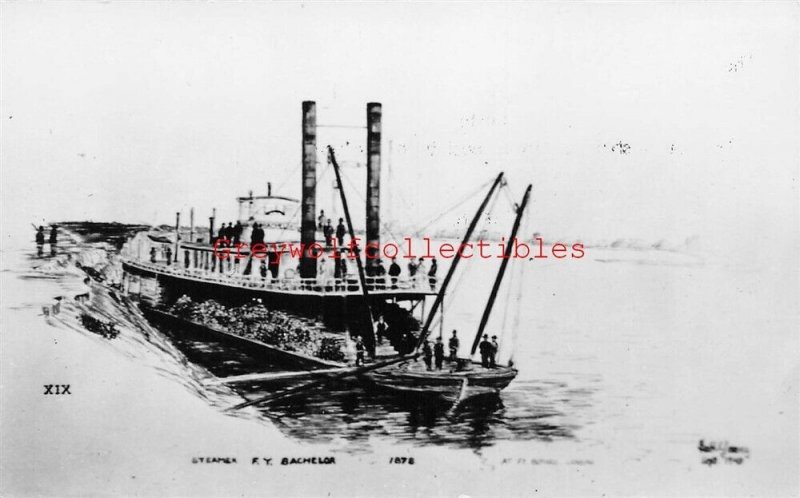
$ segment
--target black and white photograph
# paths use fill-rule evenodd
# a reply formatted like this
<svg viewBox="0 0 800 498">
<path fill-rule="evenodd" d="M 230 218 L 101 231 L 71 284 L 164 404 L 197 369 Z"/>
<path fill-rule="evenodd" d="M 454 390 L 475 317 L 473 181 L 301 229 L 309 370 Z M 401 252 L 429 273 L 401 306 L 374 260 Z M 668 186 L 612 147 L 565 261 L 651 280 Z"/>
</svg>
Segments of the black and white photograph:
<svg viewBox="0 0 800 498">
<path fill-rule="evenodd" d="M 799 496 L 800 481 L 800 4 L 796 1 L 383 2 L 347 1 L 2 1 L 0 15 L 0 496 L 262 497 Z"/>
</svg>

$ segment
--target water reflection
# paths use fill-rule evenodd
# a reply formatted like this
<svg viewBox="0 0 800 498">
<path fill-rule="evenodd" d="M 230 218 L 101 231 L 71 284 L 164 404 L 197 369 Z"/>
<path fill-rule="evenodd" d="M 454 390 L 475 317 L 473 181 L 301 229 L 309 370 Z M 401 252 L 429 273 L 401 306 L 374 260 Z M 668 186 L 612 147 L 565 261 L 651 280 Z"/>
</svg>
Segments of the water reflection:
<svg viewBox="0 0 800 498">
<path fill-rule="evenodd" d="M 375 437 L 421 445 L 444 445 L 461 448 L 479 449 L 490 446 L 501 440 L 541 440 L 574 439 L 579 426 L 569 411 L 591 405 L 593 389 L 572 389 L 564 382 L 515 380 L 503 393 L 472 397 L 454 407 L 453 403 L 436 396 L 405 395 L 387 391 L 355 379 L 340 379 L 293 397 L 278 399 L 257 408 L 259 414 L 271 421 L 287 436 L 308 442 L 327 443 L 337 440 L 348 441 L 347 452 L 367 451 L 369 439 Z M 205 368 L 218 377 L 266 371 L 271 367 L 232 347 L 207 340 L 199 341 L 180 333 L 162 328 L 189 360 Z M 258 398 L 292 384 L 270 382 L 234 385 L 234 390 L 248 399 Z"/>
<path fill-rule="evenodd" d="M 439 445 L 477 450 L 510 440 L 532 441 L 578 440 L 581 428 L 591 423 L 595 390 L 584 386 L 596 385 L 596 378 L 584 378 L 573 372 L 551 373 L 548 378 L 526 379 L 522 374 L 501 393 L 472 398 L 456 407 L 439 397 L 406 396 L 381 390 L 353 379 L 335 382 L 295 397 L 280 399 L 246 413 L 259 414 L 289 437 L 311 443 L 344 442 L 344 452 L 370 451 L 370 440 L 376 438 L 392 442 L 402 441 L 417 445 Z M 166 376 L 182 379 L 191 390 L 214 406 L 222 408 L 233 406 L 237 401 L 228 390 L 202 384 L 208 373 L 221 377 L 282 369 L 229 345 L 223 345 L 205 337 L 191 336 L 188 331 L 159 328 L 170 340 L 164 341 L 134 312 L 135 305 L 119 299 L 96 283 L 91 305 L 92 311 L 105 319 L 115 321 L 137 333 L 123 335 L 112 344 L 120 353 L 135 356 L 136 349 L 159 345 L 154 351 L 163 354 L 170 367 L 156 366 Z M 55 271 L 56 281 L 29 279 L 26 285 L 43 287 L 41 295 L 52 296 L 70 294 L 62 285 L 83 275 L 66 274 L 61 267 Z M 261 397 L 282 386 L 273 384 L 234 385 L 236 392 L 246 399 Z M 533 364 L 545 358 L 549 352 L 537 349 L 537 357 L 522 357 L 520 364 Z"/>
</svg>

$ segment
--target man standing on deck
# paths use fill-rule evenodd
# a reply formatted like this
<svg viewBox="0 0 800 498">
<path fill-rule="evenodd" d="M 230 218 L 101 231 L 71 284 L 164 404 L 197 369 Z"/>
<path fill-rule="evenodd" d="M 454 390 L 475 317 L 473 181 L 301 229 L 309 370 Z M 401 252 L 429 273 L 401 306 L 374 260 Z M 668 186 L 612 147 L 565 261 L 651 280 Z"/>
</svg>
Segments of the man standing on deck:
<svg viewBox="0 0 800 498">
<path fill-rule="evenodd" d="M 375 269 L 375 290 L 385 290 L 385 280 L 386 270 L 381 259 L 378 259 L 377 265 Z"/>
<path fill-rule="evenodd" d="M 363 344 L 362 337 L 358 335 L 356 342 L 356 359 L 355 366 L 364 366 L 364 359 L 365 345 Z"/>
<path fill-rule="evenodd" d="M 217 238 L 217 240 L 221 240 L 220 245 L 225 245 L 225 241 L 224 240 L 226 236 L 226 230 L 225 223 L 222 223 L 218 231 Z"/>
<path fill-rule="evenodd" d="M 340 270 L 341 278 L 344 284 L 347 285 L 348 272 L 348 268 L 345 253 L 346 249 L 342 249 L 341 253 L 341 257 L 337 261 L 340 266 Z"/>
<path fill-rule="evenodd" d="M 433 351 L 431 347 L 430 341 L 426 340 L 423 349 L 423 357 L 427 372 L 432 370 L 432 363 Z"/>
<path fill-rule="evenodd" d="M 334 231 L 332 224 L 331 219 L 328 219 L 326 224 L 323 229 L 323 234 L 325 239 L 325 243 L 326 247 L 331 247 L 333 243 Z"/>
<path fill-rule="evenodd" d="M 384 338 L 386 337 L 387 325 L 384 320 L 383 315 L 378 316 L 378 321 L 376 325 L 376 336 L 379 343 L 382 343 Z"/>
<path fill-rule="evenodd" d="M 339 247 L 344 247 L 344 238 L 346 233 L 346 229 L 343 222 L 343 218 L 339 218 L 338 224 L 336 228 L 336 235 Z"/>
<path fill-rule="evenodd" d="M 418 267 L 414 259 L 413 258 L 409 261 L 408 265 L 409 279 L 412 283 L 413 286 L 413 281 L 417 272 Z"/>
<path fill-rule="evenodd" d="M 453 329 L 452 336 L 449 340 L 449 348 L 450 354 L 449 361 L 453 362 L 457 362 L 457 353 L 459 348 L 460 342 L 457 336 L 457 331 Z"/>
<path fill-rule="evenodd" d="M 392 261 L 388 272 L 391 279 L 391 285 L 392 289 L 397 289 L 397 284 L 398 278 L 401 272 L 400 266 L 396 263 L 396 259 L 392 257 Z"/>
<path fill-rule="evenodd" d="M 264 241 L 264 235 L 265 237 L 264 231 L 258 223 L 254 223 L 253 228 L 251 235 L 251 247 L 257 244 L 262 244 Z"/>
<path fill-rule="evenodd" d="M 238 220 L 235 226 L 234 226 L 232 230 L 233 246 L 235 247 L 239 244 L 243 230 L 243 227 L 239 221 Z"/>
<path fill-rule="evenodd" d="M 482 340 L 479 345 L 479 350 L 481 358 L 481 364 L 483 368 L 489 368 L 492 345 L 488 340 L 488 335 L 484 333 Z"/>
<path fill-rule="evenodd" d="M 437 337 L 436 342 L 434 346 L 434 351 L 435 365 L 437 370 L 441 370 L 444 358 L 444 345 L 441 337 Z"/>
<path fill-rule="evenodd" d="M 338 290 L 338 286 L 340 282 L 339 282 L 342 277 L 340 260 L 337 256 L 336 258 L 336 252 L 332 257 L 332 258 L 334 262 L 334 278 L 336 281 L 337 290 Z"/>
<path fill-rule="evenodd" d="M 428 278 L 431 291 L 435 292 L 437 280 L 436 275 L 438 269 L 438 265 L 435 256 L 432 260 L 431 266 L 428 272 Z"/>
<path fill-rule="evenodd" d="M 427 277 L 428 271 L 425 261 L 422 256 L 417 261 L 416 287 L 420 288 L 424 288 L 424 284 Z"/>
<path fill-rule="evenodd" d="M 324 210 L 320 210 L 320 214 L 318 218 L 318 227 L 319 231 L 324 229 L 325 219 L 326 219 Z"/>
<path fill-rule="evenodd" d="M 496 368 L 496 356 L 499 350 L 499 345 L 497 341 L 497 336 L 493 334 L 492 341 L 490 345 L 489 364 L 489 368 Z"/>
</svg>

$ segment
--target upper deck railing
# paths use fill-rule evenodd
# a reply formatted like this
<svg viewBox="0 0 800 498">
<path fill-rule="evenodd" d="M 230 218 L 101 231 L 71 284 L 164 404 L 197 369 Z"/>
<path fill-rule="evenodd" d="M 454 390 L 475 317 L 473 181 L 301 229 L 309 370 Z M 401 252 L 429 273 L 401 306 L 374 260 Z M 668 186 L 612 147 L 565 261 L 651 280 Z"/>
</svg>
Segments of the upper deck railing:
<svg viewBox="0 0 800 498">
<path fill-rule="evenodd" d="M 263 278 L 259 273 L 248 275 L 235 272 L 221 272 L 198 268 L 184 268 L 176 264 L 154 263 L 125 258 L 124 263 L 137 268 L 155 273 L 170 275 L 184 279 L 247 289 L 271 291 L 294 294 L 345 295 L 358 295 L 362 293 L 359 279 L 354 275 L 343 278 L 336 278 L 322 275 L 315 278 L 306 279 L 296 278 L 273 278 L 269 272 Z M 425 275 L 415 279 L 384 277 L 366 277 L 366 285 L 370 294 L 435 294 L 438 289 L 435 280 L 432 286 L 429 277 Z"/>
</svg>

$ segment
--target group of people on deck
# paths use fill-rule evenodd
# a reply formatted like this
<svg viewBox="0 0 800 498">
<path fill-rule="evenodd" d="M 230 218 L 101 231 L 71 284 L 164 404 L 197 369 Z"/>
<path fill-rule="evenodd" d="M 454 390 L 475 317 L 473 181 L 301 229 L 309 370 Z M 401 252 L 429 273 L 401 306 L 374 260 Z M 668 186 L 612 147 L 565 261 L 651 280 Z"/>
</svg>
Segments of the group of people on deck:
<svg viewBox="0 0 800 498">
<path fill-rule="evenodd" d="M 438 263 L 435 257 L 431 258 L 430 267 L 422 256 L 417 259 L 411 259 L 407 266 L 408 281 L 412 283 L 414 287 L 424 287 L 428 285 L 432 292 L 436 290 Z M 373 280 L 375 288 L 382 289 L 386 288 L 386 276 L 388 275 L 392 289 L 397 289 L 403 270 L 396 260 L 398 258 L 391 258 L 391 262 L 387 271 L 383 259 L 378 259 L 374 266 L 367 266 L 366 270 L 367 276 Z M 324 210 L 320 210 L 320 214 L 317 220 L 317 229 L 322 232 L 326 247 L 333 247 L 335 240 L 337 248 L 342 248 L 342 256 L 344 256 L 345 238 L 348 232 L 343 219 L 339 217 L 337 227 L 333 227 L 331 219 L 326 217 Z M 341 257 L 340 262 L 325 266 L 323 258 L 321 266 L 331 272 L 331 266 L 336 278 L 343 278 L 347 276 L 347 266 Z M 330 275 L 324 277 L 329 280 Z"/>
<path fill-rule="evenodd" d="M 408 263 L 408 280 L 415 283 L 416 287 L 424 287 L 426 280 L 432 292 L 436 290 L 438 263 L 435 257 L 431 258 L 430 266 L 427 266 L 425 259 L 419 256 L 418 260 L 411 259 Z M 392 262 L 389 269 L 389 274 L 392 284 L 392 288 L 397 288 L 397 282 L 403 270 L 396 261 L 396 258 L 392 258 Z"/>
<path fill-rule="evenodd" d="M 431 258 L 431 263 L 429 268 L 424 259 L 421 257 L 417 260 L 412 259 L 408 264 L 408 281 L 415 287 L 420 288 L 429 285 L 432 292 L 436 290 L 438 263 L 435 257 Z M 387 273 L 383 260 L 379 259 L 371 274 L 367 275 L 376 279 L 378 287 L 384 288 L 386 284 L 385 279 L 388 272 L 389 279 L 392 289 L 397 289 L 402 273 L 402 268 L 393 257 Z"/>
<path fill-rule="evenodd" d="M 338 224 L 334 229 L 331 218 L 326 218 L 323 209 L 318 218 L 318 228 L 323 234 L 326 246 L 330 248 L 334 246 L 334 241 L 338 242 L 337 251 L 341 251 L 341 255 L 320 258 L 317 267 L 317 277 L 318 285 L 332 285 L 334 280 L 341 281 L 355 274 L 355 269 L 347 267 L 352 261 L 348 262 L 349 256 L 346 251 L 344 240 L 347 233 L 343 218 L 339 218 Z M 435 257 L 430 258 L 430 264 L 423 256 L 416 259 L 411 258 L 407 265 L 407 280 L 416 288 L 428 287 L 435 292 L 437 283 L 438 263 Z M 382 259 L 378 259 L 374 265 L 367 265 L 366 272 L 372 286 L 376 289 L 386 289 L 388 284 L 393 289 L 397 289 L 404 273 L 396 258 L 392 258 L 388 271 Z M 218 232 L 211 242 L 230 247 L 238 245 L 246 228 L 240 221 L 235 222 L 223 223 Z M 263 227 L 256 222 L 252 225 L 250 246 L 264 243 L 265 233 Z"/>
<path fill-rule="evenodd" d="M 212 238 L 211 245 L 219 245 L 223 247 L 237 247 L 242 241 L 243 233 L 248 227 L 251 228 L 249 245 L 252 247 L 257 245 L 265 243 L 265 231 L 262 224 L 254 222 L 251 227 L 244 225 L 239 221 L 234 224 L 231 222 L 222 224 L 217 233 L 217 236 Z M 232 259 L 228 256 L 218 261 L 216 257 L 211 259 L 211 271 L 231 271 L 239 265 L 238 257 Z M 268 274 L 277 279 L 278 262 L 271 258 L 268 261 L 262 260 L 258 262 L 260 268 L 258 271 L 262 278 L 267 278 Z M 249 275 L 256 271 L 253 267 L 254 263 L 252 259 L 248 259 L 244 269 L 244 274 Z M 188 259 L 186 266 L 189 267 Z"/>
<path fill-rule="evenodd" d="M 318 260 L 317 271 L 317 284 L 323 286 L 331 285 L 332 280 L 338 280 L 337 285 L 343 285 L 342 281 L 352 277 L 350 268 L 347 261 L 346 250 L 342 249 L 339 257 L 322 258 Z M 299 263 L 298 265 L 298 275 L 299 273 Z"/>
<path fill-rule="evenodd" d="M 212 245 L 218 240 L 222 241 L 221 244 L 227 246 L 235 246 L 240 243 L 242 234 L 244 230 L 244 227 L 238 220 L 235 225 L 230 222 L 228 224 L 222 223 L 218 231 L 217 236 L 212 242 Z M 259 243 L 263 243 L 264 239 L 264 232 L 258 223 L 254 223 L 251 238 L 251 244 Z"/>
<path fill-rule="evenodd" d="M 321 210 L 318 219 L 318 230 L 322 231 L 326 247 L 333 247 L 334 236 L 339 247 L 344 247 L 344 238 L 347 233 L 343 218 L 339 218 L 338 225 L 334 228 L 332 225 L 332 220 L 325 217 L 324 210 Z"/>
<path fill-rule="evenodd" d="M 431 371 L 435 365 L 436 370 L 441 370 L 445 359 L 445 351 L 444 344 L 441 337 L 437 337 L 435 343 L 431 347 L 431 341 L 427 340 L 424 344 L 422 349 L 423 359 L 426 366 L 426 370 Z M 492 336 L 492 341 L 488 342 L 488 335 L 484 334 L 483 340 L 480 344 L 479 349 L 481 357 L 481 364 L 483 368 L 496 368 L 496 356 L 499 349 L 499 345 L 497 341 L 497 336 Z M 457 331 L 453 330 L 452 335 L 448 342 L 449 354 L 448 361 L 452 363 L 458 363 L 457 353 L 460 345 L 460 341 L 457 335 Z"/>
</svg>

